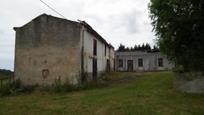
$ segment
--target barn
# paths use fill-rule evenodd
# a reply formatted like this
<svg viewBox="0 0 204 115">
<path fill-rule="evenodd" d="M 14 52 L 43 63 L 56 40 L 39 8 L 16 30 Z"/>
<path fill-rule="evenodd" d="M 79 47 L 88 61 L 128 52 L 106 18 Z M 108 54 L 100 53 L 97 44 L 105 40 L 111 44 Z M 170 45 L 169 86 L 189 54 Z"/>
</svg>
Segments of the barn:
<svg viewBox="0 0 204 115">
<path fill-rule="evenodd" d="M 109 72 L 114 70 L 114 47 L 110 44 L 100 35 L 88 24 L 84 21 L 73 21 L 52 16 L 46 14 L 42 14 L 26 24 L 21 27 L 13 27 L 16 32 L 15 54 L 15 58 L 14 73 L 15 79 L 19 79 L 23 85 L 50 85 L 54 84 L 58 79 L 63 83 L 67 83 L 74 85 L 80 84 L 88 81 L 97 80 L 100 75 L 104 73 Z"/>
</svg>

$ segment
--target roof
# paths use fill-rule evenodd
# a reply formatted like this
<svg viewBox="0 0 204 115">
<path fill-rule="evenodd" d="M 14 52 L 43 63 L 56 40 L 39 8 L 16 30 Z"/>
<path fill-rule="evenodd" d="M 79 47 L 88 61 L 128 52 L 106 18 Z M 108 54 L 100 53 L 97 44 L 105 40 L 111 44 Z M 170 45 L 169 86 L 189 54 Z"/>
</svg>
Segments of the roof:
<svg viewBox="0 0 204 115">
<path fill-rule="evenodd" d="M 79 24 L 85 27 L 89 33 L 93 34 L 97 39 L 106 44 L 109 48 L 113 48 L 114 50 L 114 47 L 109 43 L 99 34 L 87 23 L 85 21 L 81 21 L 77 22 L 78 21 L 73 21 L 66 19 L 61 18 L 50 15 L 48 15 L 44 13 L 45 14 L 42 14 L 33 19 L 29 23 L 31 22 L 34 20 L 35 20 L 40 17 L 45 16 L 55 18 L 60 20 L 67 21 L 74 24 Z M 14 27 L 14 30 L 21 28 L 27 25 L 28 24 L 27 22 L 27 24 L 26 24 L 21 27 Z"/>
<path fill-rule="evenodd" d="M 82 24 L 86 29 L 87 27 L 87 31 L 94 35 L 94 36 L 104 43 L 109 47 L 114 49 L 114 47 L 109 43 L 99 34 L 87 23 L 84 21 L 79 21 L 81 25 Z"/>
<path fill-rule="evenodd" d="M 128 55 L 147 55 L 158 54 L 162 54 L 159 52 L 152 52 L 138 51 L 116 51 L 116 53 L 114 54 L 119 55 L 125 55 L 123 56 Z"/>
</svg>

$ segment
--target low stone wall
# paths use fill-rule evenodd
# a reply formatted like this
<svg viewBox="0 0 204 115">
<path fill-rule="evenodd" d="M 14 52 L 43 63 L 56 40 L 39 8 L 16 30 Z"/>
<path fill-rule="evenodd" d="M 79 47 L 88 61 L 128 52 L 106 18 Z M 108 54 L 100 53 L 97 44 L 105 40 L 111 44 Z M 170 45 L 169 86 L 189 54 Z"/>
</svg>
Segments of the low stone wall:
<svg viewBox="0 0 204 115">
<path fill-rule="evenodd" d="M 188 93 L 204 93 L 204 73 L 202 72 L 187 72 L 181 73 L 175 72 L 174 77 L 174 81 L 173 79 L 174 84 L 174 88 L 177 90 Z"/>
</svg>

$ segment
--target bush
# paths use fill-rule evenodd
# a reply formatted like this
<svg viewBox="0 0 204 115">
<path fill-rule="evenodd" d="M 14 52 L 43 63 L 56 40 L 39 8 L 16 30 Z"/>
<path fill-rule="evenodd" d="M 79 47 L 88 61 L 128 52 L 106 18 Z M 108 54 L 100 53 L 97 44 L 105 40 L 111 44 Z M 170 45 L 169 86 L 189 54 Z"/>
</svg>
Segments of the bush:
<svg viewBox="0 0 204 115">
<path fill-rule="evenodd" d="M 61 79 L 59 78 L 60 79 L 56 79 L 55 82 L 54 87 L 53 85 L 54 92 L 68 92 L 78 89 L 78 86 L 71 85 L 69 82 L 69 80 L 66 80 L 65 83 L 62 83 Z"/>
<path fill-rule="evenodd" d="M 0 89 L 0 96 L 17 95 L 15 94 L 24 93 L 29 93 L 33 92 L 37 87 L 40 92 L 41 91 L 42 91 L 54 93 L 63 93 L 75 91 L 82 90 L 92 89 L 97 88 L 102 88 L 108 85 L 108 76 L 109 75 L 105 74 L 100 77 L 101 79 L 96 80 L 98 81 L 86 82 L 80 85 L 76 85 L 70 84 L 69 80 L 66 80 L 63 84 L 60 78 L 56 79 L 54 84 L 50 86 L 47 86 L 39 87 L 36 85 L 26 86 L 22 86 L 20 80 L 16 80 L 12 82 L 8 82 L 8 83 L 3 85 Z"/>
<path fill-rule="evenodd" d="M 3 82 L 7 82 L 3 84 L 2 85 L 0 89 L 0 96 L 5 96 L 13 94 L 16 94 L 18 87 L 19 89 L 21 85 L 20 80 L 18 80 L 11 82 L 7 79 Z"/>
<path fill-rule="evenodd" d="M 0 96 L 6 96 L 10 94 L 11 93 L 10 90 L 10 85 L 3 85 L 0 89 Z"/>
<path fill-rule="evenodd" d="M 17 95 L 15 94 L 22 93 L 31 93 L 33 90 L 34 92 L 34 90 L 36 86 L 23 86 L 21 85 L 21 81 L 20 80 L 16 80 L 12 82 L 6 82 L 6 83 L 1 86 L 3 87 L 0 87 L 0 96 Z"/>
<path fill-rule="evenodd" d="M 173 68 L 173 72 L 180 73 L 184 73 L 185 72 L 183 66 L 177 66 Z"/>
</svg>

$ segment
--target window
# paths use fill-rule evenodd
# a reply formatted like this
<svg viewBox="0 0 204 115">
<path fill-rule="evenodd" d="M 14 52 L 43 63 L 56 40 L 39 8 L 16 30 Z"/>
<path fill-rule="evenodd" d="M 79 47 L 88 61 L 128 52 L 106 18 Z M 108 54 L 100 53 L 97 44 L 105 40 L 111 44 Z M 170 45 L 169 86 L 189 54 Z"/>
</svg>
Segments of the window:
<svg viewBox="0 0 204 115">
<path fill-rule="evenodd" d="M 119 59 L 119 67 L 123 67 L 123 60 L 121 59 Z"/>
<path fill-rule="evenodd" d="M 47 69 L 43 69 L 42 72 L 42 76 L 44 79 L 48 77 L 49 75 L 49 70 Z"/>
<path fill-rule="evenodd" d="M 105 46 L 105 57 L 106 55 L 106 44 Z"/>
<path fill-rule="evenodd" d="M 96 56 L 97 54 L 97 40 L 94 39 L 93 44 L 93 55 Z"/>
<path fill-rule="evenodd" d="M 138 60 L 138 65 L 139 67 L 143 67 L 143 60 L 144 59 L 140 58 Z"/>
<path fill-rule="evenodd" d="M 159 67 L 163 67 L 163 58 L 159 58 L 158 61 L 158 65 Z"/>
</svg>

